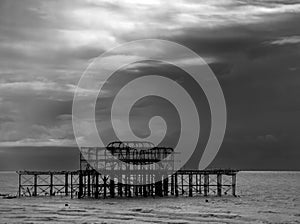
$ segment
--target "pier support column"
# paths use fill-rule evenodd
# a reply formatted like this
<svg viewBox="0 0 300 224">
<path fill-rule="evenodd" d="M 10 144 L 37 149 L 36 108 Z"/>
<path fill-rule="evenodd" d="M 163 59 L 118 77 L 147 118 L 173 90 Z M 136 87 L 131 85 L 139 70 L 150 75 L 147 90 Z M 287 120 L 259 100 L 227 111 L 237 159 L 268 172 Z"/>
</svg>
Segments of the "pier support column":
<svg viewBox="0 0 300 224">
<path fill-rule="evenodd" d="M 125 186 L 124 184 L 125 197 L 129 196 L 128 195 L 128 187 L 127 180 L 127 176 L 125 176 Z"/>
<path fill-rule="evenodd" d="M 202 176 L 200 173 L 199 175 L 199 193 L 202 194 L 202 183 L 201 178 L 202 180 Z"/>
<path fill-rule="evenodd" d="M 194 175 L 190 174 L 189 174 L 188 178 L 189 176 L 189 182 L 188 183 L 189 187 L 188 185 L 189 191 L 189 196 L 192 197 L 193 195 L 193 191 L 192 193 L 193 187 L 193 176 Z"/>
<path fill-rule="evenodd" d="M 65 194 L 67 197 L 69 192 L 68 189 L 68 173 L 66 173 L 65 176 Z"/>
<path fill-rule="evenodd" d="M 120 182 L 118 182 L 118 194 L 121 198 L 123 193 L 122 190 L 123 190 L 122 187 L 122 183 Z M 119 179 L 119 181 L 120 181 L 120 180 Z"/>
<path fill-rule="evenodd" d="M 156 174 L 155 177 L 155 196 L 163 196 L 162 193 L 162 178 L 160 174 Z"/>
<path fill-rule="evenodd" d="M 81 197 L 82 199 L 83 193 L 83 174 L 80 170 L 78 178 L 79 180 L 78 195 L 79 200 Z"/>
<path fill-rule="evenodd" d="M 217 176 L 217 195 L 220 196 L 222 195 L 222 175 L 218 173 Z"/>
<path fill-rule="evenodd" d="M 199 191 L 198 177 L 198 174 L 195 174 L 195 183 L 196 193 L 200 192 Z"/>
<path fill-rule="evenodd" d="M 17 189 L 19 189 L 18 194 L 19 197 L 21 197 L 21 184 L 22 186 L 21 179 L 22 181 L 21 177 L 22 179 L 20 172 L 18 175 L 19 188 Z"/>
<path fill-rule="evenodd" d="M 168 184 L 169 186 L 168 181 L 168 177 L 164 177 L 166 178 L 163 180 L 164 196 L 168 196 Z"/>
<path fill-rule="evenodd" d="M 103 178 L 103 197 L 106 198 L 107 186 L 107 178 L 105 175 Z"/>
<path fill-rule="evenodd" d="M 70 190 L 72 200 L 73 198 L 73 175 L 71 172 L 70 177 L 71 175 L 70 180 L 70 186 L 71 192 Z"/>
<path fill-rule="evenodd" d="M 99 197 L 99 175 L 97 172 L 95 175 L 95 198 L 98 199 Z"/>
<path fill-rule="evenodd" d="M 171 178 L 171 195 L 174 195 L 174 175 L 172 175 Z"/>
<path fill-rule="evenodd" d="M 236 196 L 236 174 L 233 174 L 232 177 L 232 195 L 235 196 Z"/>
<path fill-rule="evenodd" d="M 181 174 L 181 186 L 182 190 L 181 188 L 181 194 L 184 195 L 184 176 L 185 175 Z"/>
<path fill-rule="evenodd" d="M 53 196 L 53 173 L 51 173 L 50 176 L 50 196 Z"/>
<path fill-rule="evenodd" d="M 175 179 L 175 195 L 177 198 L 179 194 L 178 189 L 178 178 L 177 173 L 174 174 L 175 176 L 174 175 Z"/>
<path fill-rule="evenodd" d="M 115 186 L 114 179 L 110 179 L 110 194 L 111 198 L 114 198 L 115 196 Z"/>
<path fill-rule="evenodd" d="M 34 174 L 34 189 L 33 196 L 37 196 L 37 174 Z"/>
<path fill-rule="evenodd" d="M 91 195 L 91 175 L 89 171 L 87 174 L 87 194 L 89 198 Z"/>
<path fill-rule="evenodd" d="M 204 174 L 204 196 L 207 196 L 208 195 L 209 187 L 209 174 Z"/>
<path fill-rule="evenodd" d="M 138 196 L 139 192 L 139 190 L 140 186 L 136 185 L 133 185 L 134 193 L 135 196 Z"/>
<path fill-rule="evenodd" d="M 148 196 L 147 187 L 147 185 L 143 185 L 142 188 L 143 189 L 142 192 L 143 196 L 146 197 Z"/>
</svg>

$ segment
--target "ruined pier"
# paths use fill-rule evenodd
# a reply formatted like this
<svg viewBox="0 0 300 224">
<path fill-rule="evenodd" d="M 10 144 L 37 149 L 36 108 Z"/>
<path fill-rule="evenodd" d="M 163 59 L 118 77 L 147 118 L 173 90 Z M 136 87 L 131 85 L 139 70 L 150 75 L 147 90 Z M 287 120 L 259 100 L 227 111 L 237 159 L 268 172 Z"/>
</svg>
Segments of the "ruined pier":
<svg viewBox="0 0 300 224">
<path fill-rule="evenodd" d="M 76 171 L 18 171 L 19 179 L 19 196 L 68 196 L 72 198 L 92 198 L 139 197 L 188 196 L 190 197 L 200 195 L 206 196 L 213 195 L 220 196 L 230 194 L 236 196 L 236 180 L 237 170 L 227 169 L 195 170 L 180 170 L 174 173 L 174 154 L 173 149 L 165 147 L 154 147 L 150 142 L 112 142 L 105 148 L 93 147 L 81 148 L 80 161 L 80 169 Z"/>
</svg>

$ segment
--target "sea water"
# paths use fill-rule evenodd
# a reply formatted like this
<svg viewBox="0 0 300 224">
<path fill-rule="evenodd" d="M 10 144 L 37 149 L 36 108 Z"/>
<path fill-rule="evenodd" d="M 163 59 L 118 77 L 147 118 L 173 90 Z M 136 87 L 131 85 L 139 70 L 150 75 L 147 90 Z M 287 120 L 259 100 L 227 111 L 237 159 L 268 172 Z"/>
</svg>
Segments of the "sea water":
<svg viewBox="0 0 300 224">
<path fill-rule="evenodd" d="M 237 176 L 237 191 L 238 197 L 229 196 L 217 197 L 211 196 L 206 198 L 201 196 L 193 197 L 184 197 L 144 198 L 100 199 L 96 200 L 90 199 L 71 199 L 67 197 L 18 198 L 14 199 L 0 199 L 0 223 L 74 223 L 197 223 L 201 222 L 208 223 L 300 223 L 300 172 L 240 172 Z M 15 172 L 0 172 L 0 193 L 5 194 L 5 193 L 16 194 L 18 189 L 18 177 Z"/>
</svg>

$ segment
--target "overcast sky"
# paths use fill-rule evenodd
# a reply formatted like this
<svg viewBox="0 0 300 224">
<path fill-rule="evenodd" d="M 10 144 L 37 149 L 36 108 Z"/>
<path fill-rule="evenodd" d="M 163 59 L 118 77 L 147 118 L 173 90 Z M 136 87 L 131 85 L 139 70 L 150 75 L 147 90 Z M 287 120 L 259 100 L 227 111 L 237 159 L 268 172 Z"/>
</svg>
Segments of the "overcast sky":
<svg viewBox="0 0 300 224">
<path fill-rule="evenodd" d="M 228 121 L 224 142 L 218 155 L 213 164 L 219 166 L 246 169 L 300 169 L 299 161 L 300 131 L 300 62 L 300 1 L 284 0 L 241 1 L 222 0 L 200 1 L 196 0 L 182 1 L 132 1 L 104 1 L 85 0 L 59 1 L 1 0 L 0 5 L 0 169 L 5 170 L 32 168 L 37 169 L 60 167 L 71 170 L 77 163 L 75 158 L 76 151 L 64 147 L 76 147 L 71 120 L 73 94 L 80 77 L 87 66 L 94 58 L 109 49 L 125 42 L 145 38 L 159 38 L 174 41 L 190 48 L 204 58 L 216 75 L 222 87 L 227 105 Z M 42 163 L 44 158 L 51 158 L 56 162 Z"/>
</svg>

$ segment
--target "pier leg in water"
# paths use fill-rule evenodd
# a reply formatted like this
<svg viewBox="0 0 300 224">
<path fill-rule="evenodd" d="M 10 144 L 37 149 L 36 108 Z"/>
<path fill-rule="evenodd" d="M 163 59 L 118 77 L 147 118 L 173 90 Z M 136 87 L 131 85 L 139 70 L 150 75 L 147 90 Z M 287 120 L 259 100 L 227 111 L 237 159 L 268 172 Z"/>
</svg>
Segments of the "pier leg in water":
<svg viewBox="0 0 300 224">
<path fill-rule="evenodd" d="M 220 196 L 222 195 L 222 176 L 219 172 L 217 175 L 217 195 Z"/>
</svg>

